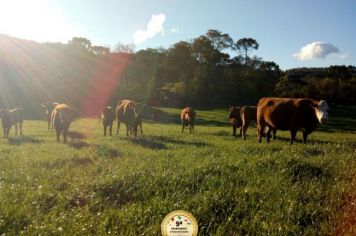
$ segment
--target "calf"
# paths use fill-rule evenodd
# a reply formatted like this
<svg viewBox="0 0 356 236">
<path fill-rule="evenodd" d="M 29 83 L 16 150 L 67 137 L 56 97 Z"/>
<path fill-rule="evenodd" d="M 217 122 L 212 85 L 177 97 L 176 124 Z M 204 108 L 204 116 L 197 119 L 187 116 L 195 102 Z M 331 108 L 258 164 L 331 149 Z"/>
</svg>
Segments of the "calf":
<svg viewBox="0 0 356 236">
<path fill-rule="evenodd" d="M 15 131 L 16 137 L 18 134 L 18 126 L 20 129 L 20 135 L 23 136 L 22 128 L 23 118 L 23 109 L 21 108 L 13 108 L 15 109 L 7 110 L 0 110 L 0 117 L 2 121 L 3 135 L 5 138 L 9 137 L 9 133 L 12 125 L 16 126 L 15 127 Z"/>
<path fill-rule="evenodd" d="M 307 143 L 307 137 L 312 131 L 316 129 L 317 125 L 325 123 L 328 117 L 328 112 L 329 106 L 325 100 L 316 100 L 305 98 L 298 99 L 290 98 L 263 98 L 259 100 L 257 108 L 257 121 L 258 139 L 261 143 L 262 132 L 267 125 L 268 129 L 266 137 L 268 143 L 270 140 L 270 133 L 272 129 L 289 130 L 291 135 L 290 138 L 290 144 L 292 144 L 295 139 L 296 134 L 298 130 L 303 131 L 303 143 Z"/>
<path fill-rule="evenodd" d="M 115 119 L 115 112 L 113 108 L 109 106 L 102 108 L 102 113 L 101 117 L 103 122 L 104 134 L 105 137 L 107 132 L 107 127 L 109 127 L 110 136 L 112 136 L 112 129 L 113 123 Z"/>
<path fill-rule="evenodd" d="M 181 115 L 182 128 L 181 133 L 183 133 L 184 129 L 184 128 L 189 126 L 190 132 L 191 133 L 193 132 L 194 134 L 194 128 L 196 113 L 191 107 L 187 107 L 182 110 Z"/>
<path fill-rule="evenodd" d="M 233 127 L 233 136 L 237 137 L 236 136 L 236 132 L 237 128 L 240 128 L 240 137 L 242 137 L 245 141 L 246 139 L 246 135 L 247 129 L 251 121 L 257 121 L 256 116 L 257 110 L 256 106 L 249 106 L 235 107 L 231 106 L 229 110 L 229 114 L 228 117 Z M 276 130 L 272 130 L 273 134 L 273 138 L 277 137 L 276 136 Z"/>
</svg>

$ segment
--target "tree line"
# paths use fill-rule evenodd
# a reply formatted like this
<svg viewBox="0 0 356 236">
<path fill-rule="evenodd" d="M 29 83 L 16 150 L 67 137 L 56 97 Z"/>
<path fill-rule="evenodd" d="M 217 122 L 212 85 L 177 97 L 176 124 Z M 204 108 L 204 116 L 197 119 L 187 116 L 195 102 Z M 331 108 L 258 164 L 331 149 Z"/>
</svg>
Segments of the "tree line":
<svg viewBox="0 0 356 236">
<path fill-rule="evenodd" d="M 231 105 L 256 104 L 259 98 L 267 96 L 323 98 L 338 103 L 354 103 L 356 91 L 356 66 L 331 66 L 327 68 L 298 68 L 281 71 L 277 63 L 272 61 L 266 61 L 251 52 L 258 51 L 259 43 L 253 38 L 232 39 L 229 35 L 217 30 L 208 30 L 205 34 L 188 41 L 180 41 L 167 48 L 150 48 L 134 52 L 132 45 L 118 44 L 114 50 L 103 46 L 92 45 L 89 39 L 76 37 L 66 43 L 39 43 L 0 35 L 0 108 L 19 106 L 32 108 L 30 116 L 37 117 L 41 112 L 40 103 L 49 100 L 69 103 L 81 109 L 87 115 L 97 114 L 101 107 L 108 104 L 114 105 L 118 99 L 132 99 L 154 106 L 192 106 L 200 108 L 218 107 Z"/>
</svg>

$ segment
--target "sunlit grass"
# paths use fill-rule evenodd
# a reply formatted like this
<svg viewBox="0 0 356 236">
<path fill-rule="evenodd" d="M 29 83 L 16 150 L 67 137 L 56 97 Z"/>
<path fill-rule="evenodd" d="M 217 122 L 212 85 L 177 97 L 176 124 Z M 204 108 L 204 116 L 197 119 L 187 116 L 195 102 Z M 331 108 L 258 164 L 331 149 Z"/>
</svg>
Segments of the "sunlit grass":
<svg viewBox="0 0 356 236">
<path fill-rule="evenodd" d="M 178 122 L 180 109 L 163 109 L 168 119 L 162 119 L 168 123 L 144 122 L 144 135 L 136 138 L 126 137 L 123 125 L 119 136 L 103 137 L 102 125 L 98 119 L 83 119 L 75 121 L 71 127 L 72 134 L 68 144 L 56 143 L 54 131 L 47 131 L 46 121 L 24 121 L 25 138 L 0 139 L 0 232 L 10 234 L 62 234 L 66 235 L 85 234 L 159 235 L 161 220 L 171 211 L 179 209 L 190 211 L 198 221 L 200 235 L 238 235 L 243 234 L 256 235 L 271 234 L 285 235 L 304 234 L 331 234 L 343 219 L 338 220 L 345 207 L 345 198 L 355 195 L 352 177 L 356 172 L 355 133 L 342 131 L 335 132 L 317 131 L 310 136 L 310 141 L 306 146 L 297 141 L 293 146 L 288 145 L 289 132 L 278 132 L 279 139 L 268 143 L 257 144 L 254 126 L 249 127 L 247 141 L 233 138 L 231 129 L 226 123 L 226 110 L 199 111 L 195 134 L 180 134 L 180 125 L 171 121 Z"/>
</svg>

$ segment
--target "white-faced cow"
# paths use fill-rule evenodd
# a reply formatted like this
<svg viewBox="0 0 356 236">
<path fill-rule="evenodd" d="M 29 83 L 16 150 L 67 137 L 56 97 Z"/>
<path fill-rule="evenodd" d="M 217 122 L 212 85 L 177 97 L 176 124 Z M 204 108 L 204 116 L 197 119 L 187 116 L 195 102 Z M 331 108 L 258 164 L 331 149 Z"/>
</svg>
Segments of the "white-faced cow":
<svg viewBox="0 0 356 236">
<path fill-rule="evenodd" d="M 316 100 L 305 98 L 296 99 L 292 98 L 263 98 L 259 100 L 257 108 L 257 119 L 258 127 L 257 125 L 259 143 L 261 142 L 262 134 L 265 127 L 269 127 L 266 136 L 267 142 L 269 142 L 271 130 L 275 129 L 282 130 L 289 130 L 291 135 L 290 138 L 290 144 L 292 144 L 295 139 L 296 134 L 298 130 L 303 132 L 303 143 L 307 143 L 307 137 L 312 131 L 316 129 L 317 125 L 325 123 L 328 118 L 328 112 L 329 106 L 325 100 Z"/>
</svg>

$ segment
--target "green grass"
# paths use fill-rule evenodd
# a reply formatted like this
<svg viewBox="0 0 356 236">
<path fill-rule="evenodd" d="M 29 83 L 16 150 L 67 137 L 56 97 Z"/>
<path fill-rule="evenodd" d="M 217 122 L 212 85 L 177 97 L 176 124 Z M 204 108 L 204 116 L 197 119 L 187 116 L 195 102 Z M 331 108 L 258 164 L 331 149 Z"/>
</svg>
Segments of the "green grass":
<svg viewBox="0 0 356 236">
<path fill-rule="evenodd" d="M 160 225 L 165 215 L 174 210 L 186 210 L 194 215 L 199 225 L 199 235 L 301 235 L 323 235 L 335 233 L 355 212 L 349 210 L 356 198 L 356 153 L 355 116 L 346 116 L 356 112 L 356 107 L 333 109 L 329 125 L 312 133 L 308 144 L 304 145 L 299 142 L 289 146 L 289 132 L 278 132 L 279 140 L 258 144 L 255 135 L 255 127 L 251 126 L 248 131 L 248 140 L 233 139 L 231 129 L 226 122 L 227 110 L 198 111 L 196 134 L 180 134 L 179 109 L 162 109 L 156 121 L 145 121 L 143 125 L 144 135 L 136 138 L 126 137 L 123 125 L 119 136 L 103 137 L 101 122 L 96 119 L 81 119 L 74 122 L 71 127 L 72 134 L 67 145 L 55 142 L 54 131 L 48 132 L 46 121 L 24 121 L 24 138 L 0 139 L 0 234 L 15 235 L 22 233 L 29 235 L 49 234 L 60 235 L 116 234 L 125 235 L 160 235 Z M 302 138 L 299 132 L 297 138 Z"/>
</svg>

